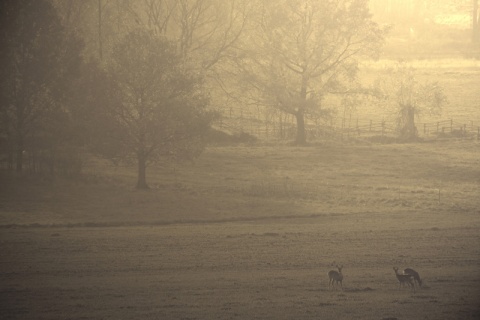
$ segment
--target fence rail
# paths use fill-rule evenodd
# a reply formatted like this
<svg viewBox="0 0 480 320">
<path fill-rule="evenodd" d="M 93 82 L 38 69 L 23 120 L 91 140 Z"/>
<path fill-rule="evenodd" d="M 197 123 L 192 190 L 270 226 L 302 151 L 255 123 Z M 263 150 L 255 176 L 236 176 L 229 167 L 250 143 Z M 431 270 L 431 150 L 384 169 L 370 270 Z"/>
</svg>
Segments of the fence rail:
<svg viewBox="0 0 480 320">
<path fill-rule="evenodd" d="M 263 113 L 250 110 L 234 109 L 231 108 L 226 110 L 221 110 L 222 117 L 217 123 L 218 127 L 235 132 L 244 132 L 249 133 L 263 139 L 294 139 L 296 131 L 296 121 L 294 116 L 278 112 Z M 398 136 L 397 124 L 392 121 L 381 120 L 349 119 L 344 118 L 339 121 L 341 125 L 335 123 L 318 119 L 311 119 L 307 118 L 305 122 L 306 131 L 309 138 L 334 138 L 347 139 L 354 138 L 387 137 L 394 138 Z M 427 122 L 416 122 L 417 135 L 423 138 L 456 138 L 480 140 L 480 126 L 472 121 L 468 123 L 458 122 L 452 119 Z"/>
</svg>

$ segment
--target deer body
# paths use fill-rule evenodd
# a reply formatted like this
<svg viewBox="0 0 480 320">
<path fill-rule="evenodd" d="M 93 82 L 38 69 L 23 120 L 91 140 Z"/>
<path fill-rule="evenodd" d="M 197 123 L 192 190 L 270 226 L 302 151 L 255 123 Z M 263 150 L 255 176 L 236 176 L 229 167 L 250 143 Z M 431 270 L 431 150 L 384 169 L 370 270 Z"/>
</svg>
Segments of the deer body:
<svg viewBox="0 0 480 320">
<path fill-rule="evenodd" d="M 413 276 L 409 274 L 399 274 L 398 272 L 398 268 L 394 267 L 395 274 L 399 282 L 399 288 L 403 287 L 406 284 L 413 289 L 414 293 L 415 291 L 415 286 L 413 280 Z"/>
<path fill-rule="evenodd" d="M 334 270 L 332 270 L 328 272 L 329 280 L 329 288 L 331 285 L 334 289 L 336 283 L 337 287 L 339 282 L 343 291 L 343 283 L 342 285 L 343 277 L 342 270 L 343 266 L 337 266 L 338 271 Z"/>
<path fill-rule="evenodd" d="M 422 281 L 419 275 L 419 273 L 414 270 L 410 268 L 405 268 L 407 269 L 404 269 L 403 273 L 407 275 L 411 275 L 416 283 L 421 287 L 422 285 Z"/>
</svg>

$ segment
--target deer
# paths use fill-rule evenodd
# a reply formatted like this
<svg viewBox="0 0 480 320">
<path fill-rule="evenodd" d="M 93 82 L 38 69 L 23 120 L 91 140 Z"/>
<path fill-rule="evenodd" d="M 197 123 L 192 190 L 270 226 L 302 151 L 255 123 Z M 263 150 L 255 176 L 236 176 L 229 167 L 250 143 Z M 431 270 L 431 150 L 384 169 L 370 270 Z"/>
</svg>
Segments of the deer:
<svg viewBox="0 0 480 320">
<path fill-rule="evenodd" d="M 413 289 L 414 293 L 415 291 L 415 286 L 413 280 L 413 276 L 409 274 L 400 274 L 398 273 L 398 269 L 397 267 L 393 267 L 393 269 L 395 272 L 395 274 L 399 282 L 399 289 L 406 284 Z"/>
<path fill-rule="evenodd" d="M 406 275 L 411 275 L 416 283 L 417 283 L 420 288 L 422 285 L 422 281 L 419 275 L 419 273 L 414 270 L 410 268 L 407 268 L 402 272 Z"/>
<path fill-rule="evenodd" d="M 330 270 L 328 273 L 329 279 L 329 289 L 331 285 L 334 289 L 335 287 L 335 283 L 338 285 L 339 282 L 342 289 L 343 291 L 343 284 L 342 286 L 343 277 L 342 270 L 343 266 L 340 266 L 340 268 L 337 264 L 336 268 L 337 266 L 338 271 L 334 270 Z"/>
</svg>

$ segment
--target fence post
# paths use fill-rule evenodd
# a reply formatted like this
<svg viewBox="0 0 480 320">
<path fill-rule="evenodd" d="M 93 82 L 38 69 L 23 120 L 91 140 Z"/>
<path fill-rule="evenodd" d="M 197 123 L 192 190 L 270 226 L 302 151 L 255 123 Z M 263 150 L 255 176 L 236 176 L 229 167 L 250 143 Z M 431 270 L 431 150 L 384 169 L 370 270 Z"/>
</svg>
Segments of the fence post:
<svg viewBox="0 0 480 320">
<path fill-rule="evenodd" d="M 450 133 L 454 132 L 453 131 L 453 121 L 451 118 L 450 123 Z"/>
</svg>

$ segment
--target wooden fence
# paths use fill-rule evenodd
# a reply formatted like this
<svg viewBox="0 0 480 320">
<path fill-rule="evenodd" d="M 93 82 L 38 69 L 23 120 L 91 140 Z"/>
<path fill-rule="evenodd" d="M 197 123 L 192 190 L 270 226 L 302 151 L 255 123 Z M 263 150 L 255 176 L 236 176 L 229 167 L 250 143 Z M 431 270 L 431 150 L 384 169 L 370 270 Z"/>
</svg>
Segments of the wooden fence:
<svg viewBox="0 0 480 320">
<path fill-rule="evenodd" d="M 296 121 L 293 115 L 273 111 L 268 113 L 257 111 L 230 108 L 221 111 L 222 117 L 217 123 L 218 127 L 231 132 L 243 132 L 251 134 L 261 139 L 293 140 L 296 132 Z M 389 138 L 393 139 L 398 137 L 396 122 L 383 120 L 341 119 L 327 120 L 307 118 L 305 122 L 307 135 L 309 139 L 323 138 L 349 140 L 347 139 Z M 480 140 L 480 125 L 471 121 L 463 123 L 451 119 L 442 121 L 416 122 L 418 136 L 422 138 L 439 139 L 447 139 L 451 138 Z"/>
</svg>

